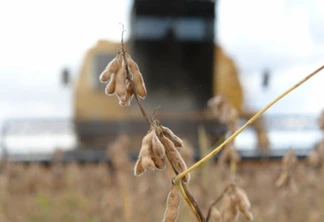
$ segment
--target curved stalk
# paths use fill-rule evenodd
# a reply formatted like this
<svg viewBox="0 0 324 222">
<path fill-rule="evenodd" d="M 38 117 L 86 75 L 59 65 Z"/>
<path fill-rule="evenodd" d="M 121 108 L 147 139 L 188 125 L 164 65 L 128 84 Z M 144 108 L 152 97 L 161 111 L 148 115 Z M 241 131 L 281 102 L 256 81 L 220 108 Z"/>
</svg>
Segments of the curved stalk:
<svg viewBox="0 0 324 222">
<path fill-rule="evenodd" d="M 191 172 L 199 167 L 215 155 L 224 148 L 225 145 L 234 140 L 234 138 L 238 135 L 246 128 L 257 119 L 267 110 L 285 96 L 305 82 L 315 75 L 323 69 L 324 69 L 324 65 L 317 69 L 297 83 L 281 94 L 273 100 L 257 113 L 239 129 L 221 144 L 207 155 L 204 157 L 199 161 L 186 170 L 179 174 L 174 178 L 175 183 L 177 183 L 187 174 Z"/>
</svg>

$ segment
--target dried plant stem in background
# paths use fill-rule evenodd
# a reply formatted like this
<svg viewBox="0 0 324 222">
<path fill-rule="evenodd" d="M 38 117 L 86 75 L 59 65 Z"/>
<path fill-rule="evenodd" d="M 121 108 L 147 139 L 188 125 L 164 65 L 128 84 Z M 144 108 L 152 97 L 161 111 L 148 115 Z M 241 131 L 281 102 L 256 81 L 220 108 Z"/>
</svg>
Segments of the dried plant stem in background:
<svg viewBox="0 0 324 222">
<path fill-rule="evenodd" d="M 283 188 L 286 192 L 296 193 L 297 192 L 297 188 L 294 177 L 295 172 L 298 159 L 294 151 L 292 150 L 290 150 L 282 159 L 282 169 L 281 173 L 276 181 L 275 185 L 279 188 Z"/>
<path fill-rule="evenodd" d="M 323 69 L 324 69 L 324 65 L 323 65 L 294 85 L 273 100 L 271 102 L 258 112 L 248 121 L 238 130 L 234 133 L 226 140 L 220 145 L 211 152 L 185 171 L 179 174 L 175 177 L 175 183 L 177 183 L 178 184 L 181 179 L 182 178 L 186 175 L 202 165 L 203 163 L 207 161 L 215 155 L 221 150 L 225 147 L 224 146 L 230 142 L 257 119 L 267 110 L 277 102 L 292 91 L 308 80 L 319 72 Z"/>
<path fill-rule="evenodd" d="M 129 186 L 130 182 L 128 176 L 131 165 L 130 161 L 128 158 L 128 153 L 127 148 L 129 144 L 129 139 L 127 135 L 122 134 L 110 145 L 108 146 L 107 151 L 107 156 L 109 156 L 112 162 L 112 165 L 114 169 L 114 174 L 116 182 L 118 186 L 119 191 L 123 206 L 123 212 L 126 222 L 132 221 L 132 217 L 133 215 L 131 201 L 132 203 L 132 194 L 131 190 Z"/>
</svg>

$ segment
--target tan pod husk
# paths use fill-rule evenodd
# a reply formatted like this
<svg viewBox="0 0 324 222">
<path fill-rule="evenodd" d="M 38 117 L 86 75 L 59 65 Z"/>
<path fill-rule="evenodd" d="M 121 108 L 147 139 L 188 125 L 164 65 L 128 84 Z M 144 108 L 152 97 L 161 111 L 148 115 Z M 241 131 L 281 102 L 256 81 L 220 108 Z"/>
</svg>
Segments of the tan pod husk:
<svg viewBox="0 0 324 222">
<path fill-rule="evenodd" d="M 235 220 L 238 216 L 238 210 L 234 201 L 232 195 L 224 195 L 222 205 L 222 218 L 223 222 L 231 222 Z"/>
<path fill-rule="evenodd" d="M 134 170 L 134 174 L 135 176 L 139 176 L 143 174 L 145 171 L 145 169 L 142 164 L 142 159 L 140 158 L 138 158 L 135 165 Z"/>
<path fill-rule="evenodd" d="M 163 136 L 160 137 L 161 141 L 165 148 L 166 154 L 166 155 L 168 159 L 172 165 L 177 174 L 181 173 L 187 169 L 187 167 L 179 152 L 178 152 L 173 143 L 171 140 Z M 190 178 L 190 174 L 188 174 L 181 179 L 185 182 L 189 182 Z"/>
<path fill-rule="evenodd" d="M 126 74 L 125 67 L 120 68 L 116 74 L 116 86 L 115 88 L 116 94 L 120 101 L 125 100 L 126 96 L 127 89 L 126 88 Z"/>
<path fill-rule="evenodd" d="M 134 94 L 132 87 L 130 83 L 127 83 L 126 94 L 126 96 L 124 100 L 120 100 L 119 103 L 122 106 L 130 106 L 130 104 Z"/>
<path fill-rule="evenodd" d="M 183 147 L 183 141 L 170 130 L 169 128 L 162 126 L 162 131 L 165 136 L 173 142 L 175 147 Z"/>
<path fill-rule="evenodd" d="M 101 73 L 99 78 L 101 82 L 105 83 L 108 82 L 111 77 L 111 75 L 115 73 L 121 68 L 122 64 L 120 63 L 120 59 L 118 54 L 111 62 L 109 62 L 104 71 Z"/>
<path fill-rule="evenodd" d="M 105 94 L 108 95 L 114 95 L 115 91 L 116 83 L 116 79 L 115 74 L 112 74 L 110 80 L 105 89 Z"/>
<path fill-rule="evenodd" d="M 155 156 L 159 158 L 163 158 L 165 154 L 165 149 L 164 145 L 163 145 L 158 137 L 154 131 L 152 141 L 152 149 Z"/>
<path fill-rule="evenodd" d="M 221 219 L 221 213 L 217 208 L 213 207 L 211 210 L 211 215 L 215 222 L 221 222 L 222 217 Z"/>
<path fill-rule="evenodd" d="M 174 222 L 177 220 L 179 212 L 180 200 L 180 196 L 176 186 L 173 185 L 171 190 L 169 193 L 167 200 L 167 207 L 164 214 L 163 222 Z"/>
<path fill-rule="evenodd" d="M 133 81 L 136 89 L 136 91 L 139 97 L 143 99 L 146 97 L 147 93 L 144 81 L 142 75 L 136 62 L 132 60 L 133 59 L 129 56 L 131 55 L 127 55 L 127 60 L 129 69 L 133 77 Z"/>
</svg>

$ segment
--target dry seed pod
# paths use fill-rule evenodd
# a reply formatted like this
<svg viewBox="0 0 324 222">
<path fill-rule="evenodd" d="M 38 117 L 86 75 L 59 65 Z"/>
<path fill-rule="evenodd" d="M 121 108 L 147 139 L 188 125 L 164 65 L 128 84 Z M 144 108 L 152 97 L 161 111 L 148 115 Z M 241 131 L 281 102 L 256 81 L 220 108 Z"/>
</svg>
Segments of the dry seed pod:
<svg viewBox="0 0 324 222">
<path fill-rule="evenodd" d="M 135 175 L 139 174 L 140 175 L 141 175 L 140 172 L 144 171 L 137 165 L 141 164 L 144 169 L 147 170 L 155 170 L 155 164 L 152 159 L 153 155 L 152 150 L 152 144 L 153 130 L 149 131 L 147 135 L 145 135 L 142 141 L 142 144 L 138 159 L 136 164 L 134 168 Z"/>
<path fill-rule="evenodd" d="M 167 207 L 164 214 L 163 222 L 175 222 L 177 219 L 179 210 L 180 202 L 180 196 L 176 186 L 173 185 L 171 190 L 168 196 L 167 201 Z"/>
<path fill-rule="evenodd" d="M 141 161 L 143 168 L 147 170 L 154 171 L 156 168 L 154 163 L 151 157 L 149 156 L 142 156 L 142 160 Z"/>
<path fill-rule="evenodd" d="M 144 82 L 142 75 L 140 72 L 131 73 L 133 74 L 133 79 L 136 89 L 137 94 L 138 94 L 141 99 L 145 99 L 145 98 L 147 94 L 146 88 Z"/>
<path fill-rule="evenodd" d="M 120 59 L 118 54 L 114 59 L 110 62 L 109 63 L 105 69 L 101 74 L 99 78 L 101 82 L 106 83 L 104 82 L 108 82 L 111 77 L 111 75 L 115 73 L 121 68 L 122 64 L 120 63 Z"/>
<path fill-rule="evenodd" d="M 119 103 L 122 106 L 130 106 L 130 103 L 133 97 L 134 93 L 132 87 L 130 83 L 127 84 L 126 92 L 126 96 L 124 100 L 120 100 Z"/>
<path fill-rule="evenodd" d="M 233 106 L 232 108 L 232 106 L 223 95 L 216 95 L 207 102 L 208 107 L 211 108 L 215 115 L 220 121 L 225 123 L 228 124 L 236 118 L 237 114 L 237 112 Z"/>
<path fill-rule="evenodd" d="M 107 95 L 113 95 L 115 92 L 116 81 L 115 74 L 112 74 L 110 80 L 105 89 L 106 96 Z"/>
<path fill-rule="evenodd" d="M 142 141 L 142 145 L 140 153 L 143 155 L 151 155 L 150 152 L 150 150 L 148 149 L 143 149 L 144 146 L 151 146 L 152 144 L 152 140 L 154 131 L 152 130 L 150 130 L 144 137 Z"/>
<path fill-rule="evenodd" d="M 222 216 L 223 222 L 231 222 L 235 220 L 237 218 L 238 214 L 238 210 L 236 205 L 231 195 L 225 194 L 227 195 L 224 195 L 222 203 Z"/>
<path fill-rule="evenodd" d="M 120 68 L 116 74 L 116 84 L 115 88 L 116 94 L 120 101 L 121 100 L 125 100 L 126 98 L 127 89 L 126 88 L 126 74 L 125 67 Z"/>
<path fill-rule="evenodd" d="M 240 212 L 243 214 L 246 219 L 246 220 L 253 221 L 254 217 L 252 213 L 253 212 L 248 211 L 250 210 L 242 209 L 239 207 Z"/>
<path fill-rule="evenodd" d="M 251 205 L 251 204 L 247 196 L 246 192 L 242 189 L 236 186 L 234 190 L 234 193 L 237 199 L 237 204 L 243 209 L 250 209 Z"/>
<path fill-rule="evenodd" d="M 153 157 L 152 159 L 155 165 L 155 167 L 159 170 L 164 170 L 166 167 L 166 163 L 165 158 L 161 158 Z"/>
<path fill-rule="evenodd" d="M 169 128 L 162 126 L 162 130 L 163 134 L 173 142 L 175 147 L 183 147 L 183 141 L 172 132 Z"/>
<path fill-rule="evenodd" d="M 132 60 L 133 59 L 129 56 L 131 55 L 127 55 L 127 60 L 129 69 L 132 74 L 133 78 L 133 81 L 135 85 L 136 91 L 140 98 L 144 99 L 146 97 L 147 93 L 144 81 L 141 73 L 140 72 L 139 68 L 136 62 Z"/>
<path fill-rule="evenodd" d="M 155 132 L 153 134 L 152 145 L 152 149 L 155 156 L 159 158 L 163 158 L 165 154 L 165 148 L 159 139 Z"/>
<path fill-rule="evenodd" d="M 134 168 L 134 174 L 135 176 L 139 176 L 143 174 L 145 171 L 144 167 L 142 165 L 142 159 L 140 158 L 138 158 Z"/>
<path fill-rule="evenodd" d="M 219 210 L 217 208 L 213 207 L 211 210 L 211 215 L 213 218 L 215 222 L 220 222 L 221 220 L 221 214 Z"/>
<path fill-rule="evenodd" d="M 184 144 L 184 148 L 179 150 L 180 153 L 184 160 L 187 164 L 187 165 L 191 165 L 193 164 L 195 160 L 194 159 L 194 149 L 191 143 L 188 141 L 183 140 Z"/>
<path fill-rule="evenodd" d="M 288 153 L 286 153 L 282 160 L 282 165 L 284 169 L 288 169 L 294 166 L 297 162 L 297 157 L 294 151 L 293 150 L 289 150 Z"/>
<path fill-rule="evenodd" d="M 163 136 L 160 137 L 160 138 L 163 145 L 164 145 L 166 153 L 166 155 L 168 159 L 177 173 L 180 173 L 186 170 L 187 168 L 185 163 L 180 154 L 175 147 L 172 141 L 169 139 Z M 190 178 L 190 174 L 188 174 L 181 179 L 185 182 L 189 182 Z"/>
<path fill-rule="evenodd" d="M 287 171 L 285 171 L 281 173 L 275 184 L 277 188 L 278 187 L 282 187 L 287 181 L 289 176 Z"/>
<path fill-rule="evenodd" d="M 251 206 L 251 204 L 247 196 L 246 192 L 242 189 L 236 186 L 234 189 L 235 199 L 236 199 L 236 203 L 240 212 L 244 215 L 247 220 L 253 220 L 253 215 L 249 210 Z"/>
</svg>

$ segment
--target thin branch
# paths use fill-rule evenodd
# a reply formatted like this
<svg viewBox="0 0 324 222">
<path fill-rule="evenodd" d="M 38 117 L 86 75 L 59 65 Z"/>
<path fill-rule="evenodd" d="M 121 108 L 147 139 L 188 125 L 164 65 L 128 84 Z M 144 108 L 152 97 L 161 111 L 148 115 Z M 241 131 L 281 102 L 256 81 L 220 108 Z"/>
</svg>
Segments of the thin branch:
<svg viewBox="0 0 324 222">
<path fill-rule="evenodd" d="M 179 190 L 182 197 L 186 202 L 192 212 L 196 218 L 198 222 L 205 222 L 205 220 L 196 202 L 197 201 L 191 201 L 194 200 L 194 199 L 188 190 L 185 184 L 181 182 L 181 183 L 176 184 L 174 182 L 172 183 L 176 185 L 178 190 Z"/>
<path fill-rule="evenodd" d="M 323 69 L 324 69 L 324 65 L 323 65 L 294 85 L 277 97 L 257 113 L 239 129 L 226 140 L 211 152 L 189 168 L 176 176 L 174 180 L 177 183 L 186 175 L 194 170 L 199 167 L 215 155 L 224 148 L 224 146 L 228 144 L 230 142 L 246 128 L 257 119 L 267 110 L 285 96 L 295 89 L 308 80 Z"/>
<path fill-rule="evenodd" d="M 192 195 L 191 194 L 186 184 L 182 181 L 181 182 L 182 186 L 185 192 L 191 203 L 195 209 L 196 212 L 199 220 L 200 222 L 204 222 L 206 221 L 196 201 Z"/>
</svg>

